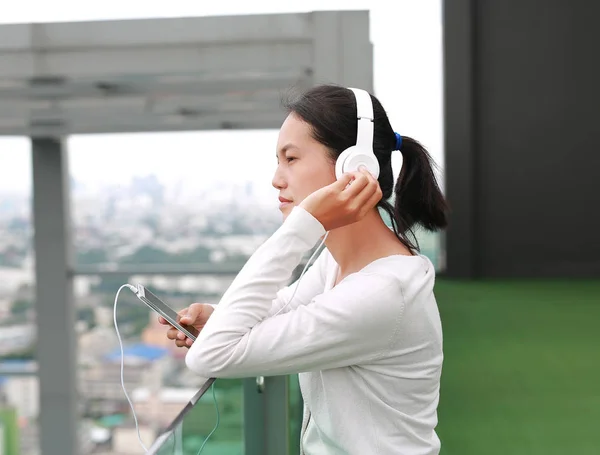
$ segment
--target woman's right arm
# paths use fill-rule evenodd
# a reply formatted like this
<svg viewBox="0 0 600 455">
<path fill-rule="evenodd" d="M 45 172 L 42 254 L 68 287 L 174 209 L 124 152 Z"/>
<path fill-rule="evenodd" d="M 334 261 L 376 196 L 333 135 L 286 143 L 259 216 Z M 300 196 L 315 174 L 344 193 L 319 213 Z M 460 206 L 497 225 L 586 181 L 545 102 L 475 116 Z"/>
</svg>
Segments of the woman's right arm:
<svg viewBox="0 0 600 455">
<path fill-rule="evenodd" d="M 307 270 L 302 278 L 287 286 L 278 291 L 277 296 L 274 300 L 267 317 L 271 317 L 277 314 L 284 314 L 296 308 L 301 305 L 306 305 L 312 301 L 316 296 L 324 292 L 325 288 L 328 258 L 329 252 L 325 248 L 319 255 L 312 265 Z"/>
<path fill-rule="evenodd" d="M 328 252 L 325 248 L 319 255 L 312 265 L 307 270 L 302 278 L 283 288 L 278 292 L 276 297 L 273 301 L 272 306 L 266 318 L 272 317 L 277 314 L 284 314 L 296 308 L 301 305 L 306 305 L 312 301 L 316 296 L 324 292 L 326 280 Z M 182 316 L 181 322 L 195 327 L 200 331 L 216 307 L 216 304 L 201 304 L 196 303 L 178 313 Z M 170 327 L 166 334 L 168 338 L 174 340 L 178 347 L 190 347 L 193 342 L 186 337 L 184 333 L 171 326 L 165 319 L 159 316 L 159 322 Z M 204 305 L 211 306 L 213 310 L 208 312 L 202 309 Z M 298 288 L 294 294 L 296 287 Z M 289 300 L 293 297 L 292 301 Z"/>
</svg>

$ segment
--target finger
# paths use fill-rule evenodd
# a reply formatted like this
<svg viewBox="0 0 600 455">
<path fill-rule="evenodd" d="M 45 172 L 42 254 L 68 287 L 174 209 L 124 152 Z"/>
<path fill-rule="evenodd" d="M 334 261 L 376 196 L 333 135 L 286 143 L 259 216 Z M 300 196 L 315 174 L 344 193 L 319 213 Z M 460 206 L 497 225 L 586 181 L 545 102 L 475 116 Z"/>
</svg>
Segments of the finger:
<svg viewBox="0 0 600 455">
<path fill-rule="evenodd" d="M 344 173 L 340 178 L 333 183 L 331 184 L 331 188 L 335 191 L 342 191 L 352 182 L 355 177 L 356 176 L 351 173 Z"/>
<path fill-rule="evenodd" d="M 360 210 L 359 216 L 363 216 L 367 214 L 369 210 L 373 209 L 381 200 L 382 198 L 382 193 L 379 187 L 377 187 L 377 189 L 370 197 L 362 206 Z"/>
<path fill-rule="evenodd" d="M 181 322 L 182 317 L 183 317 L 188 313 L 189 309 L 189 307 L 186 307 L 177 312 L 177 321 L 178 323 Z"/>
<path fill-rule="evenodd" d="M 351 184 L 343 191 L 346 196 L 350 198 L 354 198 L 366 188 L 369 183 L 368 176 L 361 172 L 356 172 L 355 177 Z"/>
<path fill-rule="evenodd" d="M 176 329 L 177 328 L 172 328 L 167 331 L 167 338 L 174 340 L 178 339 L 183 341 L 186 337 L 186 335 L 182 332 Z"/>
<path fill-rule="evenodd" d="M 363 174 L 367 182 L 360 192 L 353 197 L 353 207 L 362 215 L 375 206 L 377 202 L 381 197 L 379 183 L 366 169 Z M 372 200 L 377 201 L 373 204 Z"/>
<path fill-rule="evenodd" d="M 377 181 L 377 180 L 365 166 L 361 166 L 359 172 L 363 175 L 371 182 Z"/>
<path fill-rule="evenodd" d="M 186 345 L 185 341 L 180 340 L 176 340 L 175 343 L 177 347 L 182 347 L 186 346 Z"/>
<path fill-rule="evenodd" d="M 358 172 L 360 172 L 366 175 L 368 174 L 369 175 L 373 176 L 366 166 L 364 165 L 360 165 L 358 169 Z"/>
<path fill-rule="evenodd" d="M 365 168 L 360 172 L 365 176 L 366 180 L 367 178 L 367 183 L 363 191 L 364 192 L 374 193 L 375 192 L 379 189 L 379 184 L 377 179 Z"/>
<path fill-rule="evenodd" d="M 186 324 L 193 324 L 198 322 L 201 320 L 203 311 L 205 305 L 197 303 L 198 304 L 193 304 L 188 307 L 187 312 L 181 316 L 181 323 Z"/>
<path fill-rule="evenodd" d="M 191 347 L 193 343 L 193 341 L 189 338 L 188 337 L 185 341 L 185 343 L 187 347 Z"/>
<path fill-rule="evenodd" d="M 169 324 L 164 317 L 160 316 L 158 316 L 158 320 L 160 324 L 167 325 Z"/>
</svg>

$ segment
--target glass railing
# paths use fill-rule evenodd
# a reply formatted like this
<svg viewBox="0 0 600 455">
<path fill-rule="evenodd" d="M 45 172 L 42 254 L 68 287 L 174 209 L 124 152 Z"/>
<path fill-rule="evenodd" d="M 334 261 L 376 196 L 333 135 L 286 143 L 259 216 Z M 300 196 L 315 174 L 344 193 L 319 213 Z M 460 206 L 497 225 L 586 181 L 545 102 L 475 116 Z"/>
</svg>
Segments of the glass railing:
<svg viewBox="0 0 600 455">
<path fill-rule="evenodd" d="M 156 455 L 242 455 L 244 451 L 242 416 L 242 384 L 240 380 L 222 380 L 216 382 L 199 400 L 177 425 L 159 440 Z"/>
</svg>

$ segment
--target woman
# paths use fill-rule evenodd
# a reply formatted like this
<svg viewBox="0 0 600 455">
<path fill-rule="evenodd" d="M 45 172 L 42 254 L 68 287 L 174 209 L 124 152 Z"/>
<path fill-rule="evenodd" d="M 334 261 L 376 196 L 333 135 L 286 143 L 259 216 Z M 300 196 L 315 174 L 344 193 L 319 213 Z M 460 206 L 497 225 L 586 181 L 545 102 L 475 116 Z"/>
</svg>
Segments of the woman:
<svg viewBox="0 0 600 455">
<path fill-rule="evenodd" d="M 172 327 L 167 334 L 179 346 L 189 346 L 185 364 L 201 376 L 222 378 L 298 374 L 305 407 L 301 444 L 302 454 L 411 454 L 428 455 L 439 454 L 440 442 L 435 432 L 443 354 L 441 324 L 433 291 L 435 274 L 433 264 L 418 252 L 410 230 L 418 225 L 433 231 L 446 226 L 446 202 L 436 182 L 429 155 L 423 147 L 411 138 L 396 135 L 380 102 L 372 96 L 374 115 L 374 149 L 381 169 L 378 182 L 364 169 L 335 180 L 335 161 L 341 152 L 355 143 L 357 134 L 357 109 L 353 93 L 347 88 L 328 85 L 312 88 L 287 106 L 289 113 L 280 130 L 277 147 L 278 166 L 272 184 L 279 192 L 284 223 L 253 255 L 216 306 L 194 304 L 187 309 L 180 322 L 196 326 L 201 331 L 194 344 Z M 297 285 L 285 286 L 306 252 L 312 249 L 326 234 L 326 248 Z M 400 147 L 404 164 L 394 189 L 390 155 Z M 385 224 L 377 207 L 389 212 L 394 230 Z M 387 201 L 395 192 L 395 207 Z"/>
</svg>

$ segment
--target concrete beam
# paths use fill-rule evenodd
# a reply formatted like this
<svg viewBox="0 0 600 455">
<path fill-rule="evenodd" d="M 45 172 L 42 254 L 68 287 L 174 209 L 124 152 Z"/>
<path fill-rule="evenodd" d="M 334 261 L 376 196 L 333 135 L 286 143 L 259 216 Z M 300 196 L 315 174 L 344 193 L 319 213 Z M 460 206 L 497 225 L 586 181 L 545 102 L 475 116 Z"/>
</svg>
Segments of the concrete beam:
<svg viewBox="0 0 600 455">
<path fill-rule="evenodd" d="M 169 46 L 191 44 L 241 44 L 311 40 L 313 28 L 311 14 L 296 13 L 291 14 L 244 15 L 210 17 L 88 21 L 67 23 L 15 24 L 0 26 L 0 51 L 54 51 L 66 49 L 77 50 L 93 48 L 107 48 Z"/>
<path fill-rule="evenodd" d="M 343 11 L 264 15 L 43 24 L 24 24 L 0 26 L 0 135 L 27 135 L 37 137 L 58 137 L 70 134 L 157 131 L 176 131 L 233 128 L 275 128 L 280 126 L 280 101 L 282 92 L 293 86 L 304 88 L 323 82 L 373 89 L 372 65 L 373 53 L 369 37 L 369 11 Z"/>
<path fill-rule="evenodd" d="M 21 119 L 8 120 L 4 127 L 0 124 L 0 135 L 28 135 L 32 137 L 54 137 L 66 134 L 74 130 L 79 134 L 125 133 L 133 131 L 142 132 L 191 131 L 208 130 L 241 129 L 271 129 L 280 126 L 285 117 L 283 110 L 279 112 L 274 111 L 260 112 L 253 111 L 242 113 L 237 112 L 214 115 L 205 115 L 188 117 L 179 115 L 168 116 L 164 119 L 160 119 L 155 116 L 114 116 L 111 112 L 110 117 L 104 116 L 90 116 L 65 124 L 56 123 L 51 120 L 42 120 L 35 124 L 18 123 Z"/>
<path fill-rule="evenodd" d="M 214 44 L 201 43 L 172 46 L 62 49 L 51 50 L 32 49 L 27 52 L 0 53 L 0 78 L 31 79 L 63 75 L 68 78 L 86 76 L 93 76 L 99 78 L 116 76 L 124 74 L 151 74 L 155 75 L 211 71 L 234 72 L 245 70 L 266 70 L 276 71 L 308 68 L 311 61 L 311 43 L 294 42 L 296 43 L 247 43 L 233 46 L 228 43 Z"/>
</svg>

